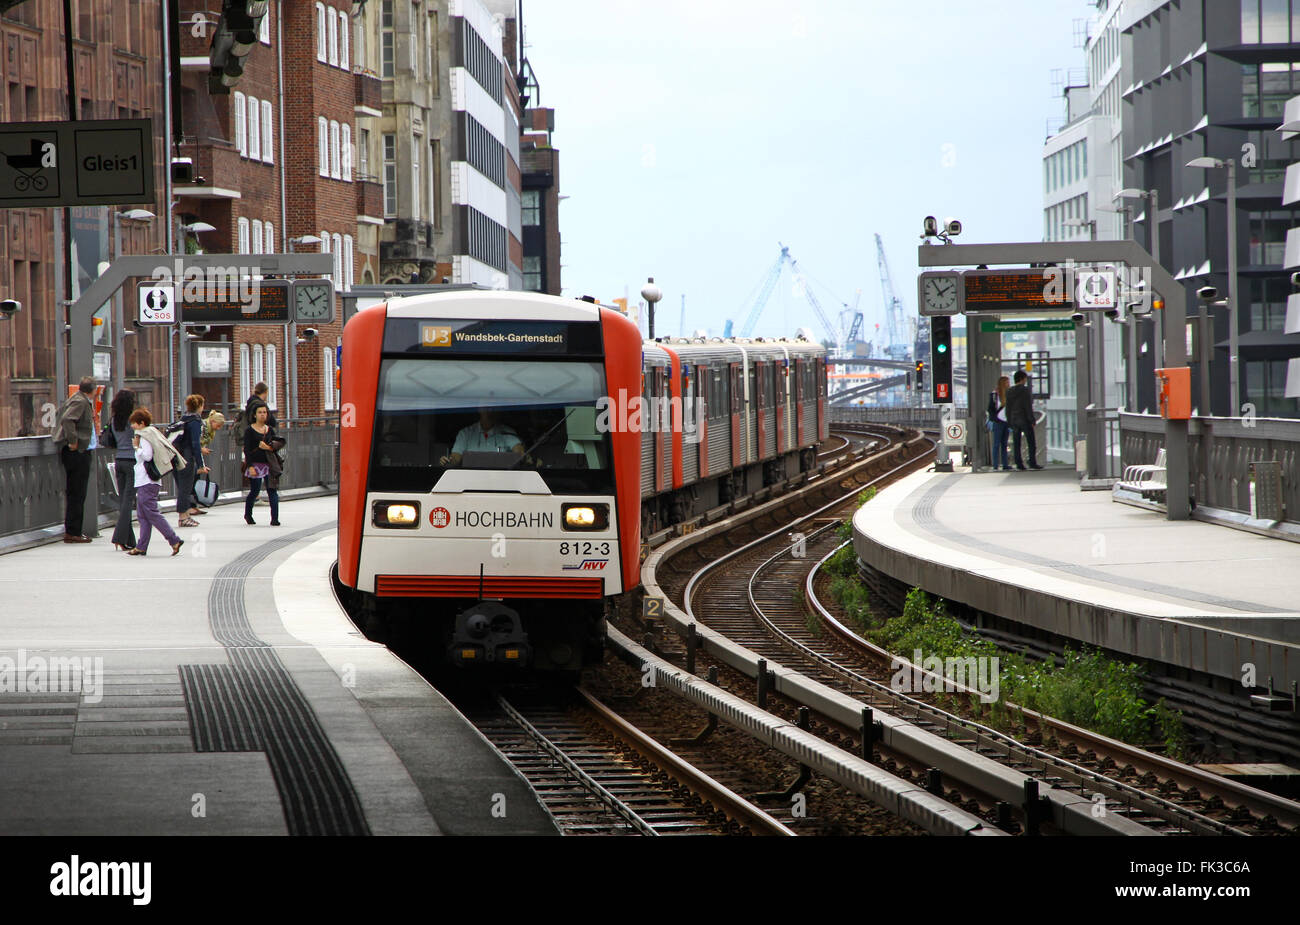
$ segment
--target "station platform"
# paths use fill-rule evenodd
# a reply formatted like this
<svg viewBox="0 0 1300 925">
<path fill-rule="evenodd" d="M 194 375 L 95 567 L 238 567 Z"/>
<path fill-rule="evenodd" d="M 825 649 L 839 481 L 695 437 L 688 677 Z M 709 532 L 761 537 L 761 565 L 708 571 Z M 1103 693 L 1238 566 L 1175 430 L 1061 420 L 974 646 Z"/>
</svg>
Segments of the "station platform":
<svg viewBox="0 0 1300 925">
<path fill-rule="evenodd" d="M 1289 694 L 1300 675 L 1300 544 L 1192 520 L 1172 522 L 1159 513 L 1112 501 L 1110 492 L 1081 491 L 1073 469 L 974 473 L 960 469 L 953 473 L 917 472 L 887 488 L 855 514 L 853 543 L 860 561 L 906 584 L 1011 621 L 1117 652 L 1241 683 L 1244 665 L 1253 663 L 1260 688 L 1272 676 L 1275 691 Z"/>
<path fill-rule="evenodd" d="M 214 506 L 196 528 L 178 530 L 185 543 L 177 557 L 157 534 L 145 558 L 115 551 L 106 534 L 86 545 L 49 544 L 0 556 L 0 835 L 558 834 L 554 821 L 525 782 L 443 696 L 385 647 L 364 638 L 337 604 L 328 577 L 335 555 L 336 500 L 331 497 L 281 503 L 281 527 L 270 527 L 267 507 L 256 508 L 257 526 L 244 524 L 241 505 Z"/>
</svg>

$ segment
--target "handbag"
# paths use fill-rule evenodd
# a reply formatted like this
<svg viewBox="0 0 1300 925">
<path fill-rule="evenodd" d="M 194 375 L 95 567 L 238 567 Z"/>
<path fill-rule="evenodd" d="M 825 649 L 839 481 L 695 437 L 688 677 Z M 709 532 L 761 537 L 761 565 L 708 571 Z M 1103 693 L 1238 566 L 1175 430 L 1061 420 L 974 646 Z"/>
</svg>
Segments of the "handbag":
<svg viewBox="0 0 1300 925">
<path fill-rule="evenodd" d="M 117 448 L 118 445 L 115 433 L 110 425 L 106 425 L 102 430 L 99 437 L 99 445 L 103 447 Z"/>
<path fill-rule="evenodd" d="M 161 481 L 162 477 L 162 473 L 158 469 L 152 458 L 144 461 L 144 469 L 148 477 L 153 481 Z"/>
<path fill-rule="evenodd" d="M 199 504 L 205 507 L 212 507 L 218 499 L 219 493 L 219 485 L 213 481 L 210 476 L 204 475 L 197 480 L 194 487 L 194 492 Z"/>
</svg>

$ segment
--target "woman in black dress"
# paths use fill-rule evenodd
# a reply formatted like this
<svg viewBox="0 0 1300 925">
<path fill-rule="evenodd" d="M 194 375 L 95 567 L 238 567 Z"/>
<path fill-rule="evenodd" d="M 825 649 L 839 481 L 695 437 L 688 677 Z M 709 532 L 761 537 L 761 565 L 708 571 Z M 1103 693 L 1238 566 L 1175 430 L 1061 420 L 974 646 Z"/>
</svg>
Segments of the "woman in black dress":
<svg viewBox="0 0 1300 925">
<path fill-rule="evenodd" d="M 273 451 L 272 442 L 276 437 L 274 430 L 267 422 L 269 410 L 265 404 L 258 404 L 254 410 L 252 419 L 244 435 L 244 470 L 250 481 L 250 488 L 245 500 L 245 521 L 249 524 L 255 524 L 252 512 L 263 482 L 267 480 L 267 491 L 271 513 L 271 525 L 279 527 L 278 512 L 278 492 L 272 479 L 268 456 Z"/>
</svg>

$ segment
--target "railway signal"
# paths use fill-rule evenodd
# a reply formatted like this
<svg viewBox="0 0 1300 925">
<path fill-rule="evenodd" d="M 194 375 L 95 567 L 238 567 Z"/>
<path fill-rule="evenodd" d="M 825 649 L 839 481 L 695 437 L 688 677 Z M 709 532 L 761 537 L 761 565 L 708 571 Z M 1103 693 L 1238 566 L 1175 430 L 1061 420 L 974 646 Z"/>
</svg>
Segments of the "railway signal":
<svg viewBox="0 0 1300 925">
<path fill-rule="evenodd" d="M 930 317 L 931 333 L 932 400 L 936 403 L 953 403 L 951 325 L 951 316 L 937 316 Z"/>
<path fill-rule="evenodd" d="M 923 361 L 917 361 L 915 368 L 914 388 L 918 391 L 924 390 L 924 367 L 925 365 Z"/>
</svg>

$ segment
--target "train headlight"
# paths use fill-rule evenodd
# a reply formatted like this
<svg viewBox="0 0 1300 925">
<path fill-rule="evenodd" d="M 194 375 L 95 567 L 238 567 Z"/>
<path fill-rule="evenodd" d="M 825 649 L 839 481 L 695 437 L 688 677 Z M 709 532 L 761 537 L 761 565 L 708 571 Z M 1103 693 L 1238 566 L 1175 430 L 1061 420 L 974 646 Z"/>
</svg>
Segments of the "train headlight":
<svg viewBox="0 0 1300 925">
<path fill-rule="evenodd" d="M 373 504 L 373 522 L 375 526 L 386 528 L 415 528 L 419 527 L 420 507 L 418 502 L 392 502 L 378 501 Z"/>
<path fill-rule="evenodd" d="M 607 529 L 609 524 L 609 506 L 605 504 L 563 504 L 562 511 L 564 529 L 571 531 L 597 531 Z"/>
</svg>

